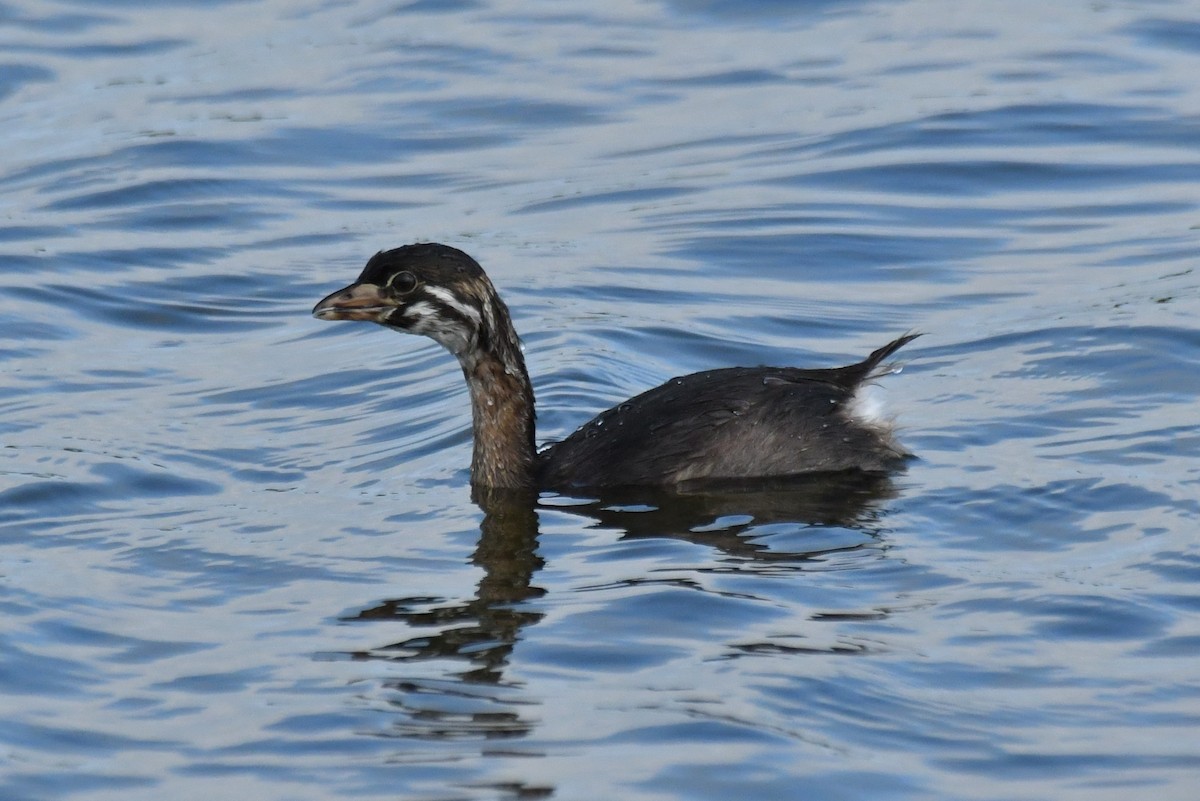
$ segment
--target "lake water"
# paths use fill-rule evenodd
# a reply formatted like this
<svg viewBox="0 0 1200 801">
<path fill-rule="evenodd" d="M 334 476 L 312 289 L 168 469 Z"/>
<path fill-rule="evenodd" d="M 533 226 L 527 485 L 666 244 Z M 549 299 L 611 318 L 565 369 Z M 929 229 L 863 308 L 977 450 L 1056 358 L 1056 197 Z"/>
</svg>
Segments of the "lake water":
<svg viewBox="0 0 1200 801">
<path fill-rule="evenodd" d="M 1200 782 L 1200 272 L 1200 5 L 1194 2 L 735 2 L 723 0 L 606 3 L 10 0 L 0 17 L 0 799 L 625 799 L 1195 799 Z M 351 280 L 374 251 L 421 239 L 457 245 L 483 262 L 514 312 L 539 397 L 539 442 L 560 438 L 599 410 L 678 374 L 733 364 L 840 366 L 910 329 L 924 332 L 883 385 L 916 462 L 888 483 L 716 496 L 543 497 L 537 508 L 486 514 L 471 501 L 469 410 L 458 366 L 430 340 L 310 318 L 313 302 Z"/>
</svg>

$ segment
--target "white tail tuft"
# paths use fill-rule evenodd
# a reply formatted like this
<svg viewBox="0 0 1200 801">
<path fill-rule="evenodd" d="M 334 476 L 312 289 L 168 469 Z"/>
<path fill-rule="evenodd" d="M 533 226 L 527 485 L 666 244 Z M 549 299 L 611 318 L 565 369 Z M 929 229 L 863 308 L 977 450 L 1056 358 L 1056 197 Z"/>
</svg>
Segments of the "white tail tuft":
<svg viewBox="0 0 1200 801">
<path fill-rule="evenodd" d="M 886 414 L 885 405 L 885 394 L 881 387 L 873 384 L 865 384 L 858 387 L 846 408 L 846 413 L 849 418 L 864 425 L 878 429 L 890 430 L 892 426 L 892 419 Z"/>
</svg>

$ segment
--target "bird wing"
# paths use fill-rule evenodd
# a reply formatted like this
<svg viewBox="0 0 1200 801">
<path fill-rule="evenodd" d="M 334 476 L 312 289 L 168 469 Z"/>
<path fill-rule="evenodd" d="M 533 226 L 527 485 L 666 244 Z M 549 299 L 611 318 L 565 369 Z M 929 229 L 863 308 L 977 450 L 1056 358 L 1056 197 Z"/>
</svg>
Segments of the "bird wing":
<svg viewBox="0 0 1200 801">
<path fill-rule="evenodd" d="M 845 426 L 837 412 L 853 392 L 838 383 L 832 371 L 785 368 L 731 368 L 678 377 L 604 412 L 541 454 L 542 486 L 600 486 L 675 483 L 696 478 L 780 474 L 812 471 L 812 460 L 803 453 L 812 442 L 839 434 Z"/>
</svg>

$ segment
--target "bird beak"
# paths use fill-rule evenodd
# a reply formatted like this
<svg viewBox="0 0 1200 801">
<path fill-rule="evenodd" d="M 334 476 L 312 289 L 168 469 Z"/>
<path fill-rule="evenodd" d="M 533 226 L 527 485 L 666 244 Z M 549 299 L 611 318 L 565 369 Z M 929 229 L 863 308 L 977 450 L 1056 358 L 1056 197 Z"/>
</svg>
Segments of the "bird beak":
<svg viewBox="0 0 1200 801">
<path fill-rule="evenodd" d="M 349 320 L 381 322 L 386 314 L 395 309 L 395 304 L 383 296 L 380 286 L 369 283 L 356 283 L 331 294 L 319 302 L 312 310 L 313 317 L 324 320 Z"/>
</svg>

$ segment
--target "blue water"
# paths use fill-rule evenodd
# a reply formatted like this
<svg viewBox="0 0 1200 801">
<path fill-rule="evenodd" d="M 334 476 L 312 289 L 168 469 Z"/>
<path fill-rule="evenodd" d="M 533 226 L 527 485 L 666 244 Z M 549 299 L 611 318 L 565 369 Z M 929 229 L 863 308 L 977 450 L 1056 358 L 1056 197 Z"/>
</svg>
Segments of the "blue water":
<svg viewBox="0 0 1200 801">
<path fill-rule="evenodd" d="M 558 4 L 507 2 L 15 2 L 0 8 L 0 799 L 43 799 L 1065 799 L 1195 799 L 1200 765 L 1200 554 L 1197 546 L 1200 367 L 1200 8 L 1193 3 L 697 2 Z M 374 251 L 416 240 L 446 241 L 478 257 L 513 310 L 539 397 L 539 440 L 559 439 L 597 411 L 680 373 L 733 364 L 844 365 L 906 330 L 924 331 L 883 384 L 916 462 L 886 484 L 696 497 L 543 498 L 537 509 L 487 515 L 469 498 L 470 416 L 458 367 L 433 342 L 309 317 L 314 301 L 351 280 Z"/>
</svg>

